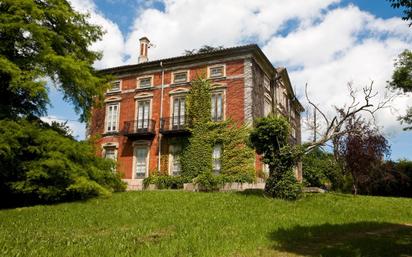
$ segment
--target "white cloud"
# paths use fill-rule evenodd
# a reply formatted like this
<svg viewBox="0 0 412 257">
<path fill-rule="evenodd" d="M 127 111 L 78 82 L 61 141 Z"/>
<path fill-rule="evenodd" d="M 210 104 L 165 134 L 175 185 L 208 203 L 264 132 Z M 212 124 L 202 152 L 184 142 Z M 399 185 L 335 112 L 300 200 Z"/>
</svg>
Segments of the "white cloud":
<svg viewBox="0 0 412 257">
<path fill-rule="evenodd" d="M 92 45 L 91 49 L 95 51 L 99 51 L 103 52 L 103 56 L 101 60 L 98 61 L 93 65 L 97 68 L 104 68 L 116 66 L 119 66 L 123 64 L 124 50 L 124 42 L 122 33 L 119 28 L 118 25 L 106 18 L 104 16 L 97 8 L 92 0 L 69 0 L 69 1 L 74 9 L 82 13 L 89 13 L 90 17 L 89 19 L 90 23 L 98 25 L 102 27 L 105 32 L 103 36 L 101 41 L 96 42 Z"/>
<path fill-rule="evenodd" d="M 373 80 L 376 89 L 381 93 L 385 92 L 386 81 L 390 79 L 393 68 L 393 60 L 404 48 L 411 48 L 412 35 L 407 23 L 396 17 L 389 19 L 378 18 L 353 5 L 339 6 L 340 0 L 292 0 L 288 1 L 278 0 L 224 0 L 164 0 L 164 11 L 151 8 L 152 4 L 143 5 L 138 11 L 128 35 L 122 35 L 118 25 L 107 19 L 91 0 L 69 0 L 77 10 L 91 13 L 91 21 L 101 25 L 107 32 L 102 41 L 93 45 L 93 49 L 104 51 L 103 59 L 94 65 L 99 68 L 138 62 L 138 39 L 145 35 L 157 46 L 150 49 L 149 58 L 154 59 L 179 55 L 186 49 L 198 48 L 203 45 L 223 45 L 228 47 L 248 43 L 258 43 L 273 64 L 289 67 L 290 76 L 298 95 L 302 96 L 304 84 L 308 81 L 310 88 L 310 93 L 323 108 L 331 110 L 331 105 L 344 103 L 347 90 L 346 85 L 350 80 L 358 87 L 368 84 Z M 410 97 L 395 99 L 393 109 L 381 113 L 378 117 L 380 125 L 384 125 L 387 132 L 401 129 L 395 117 L 405 110 L 407 103 L 412 101 Z"/>
</svg>

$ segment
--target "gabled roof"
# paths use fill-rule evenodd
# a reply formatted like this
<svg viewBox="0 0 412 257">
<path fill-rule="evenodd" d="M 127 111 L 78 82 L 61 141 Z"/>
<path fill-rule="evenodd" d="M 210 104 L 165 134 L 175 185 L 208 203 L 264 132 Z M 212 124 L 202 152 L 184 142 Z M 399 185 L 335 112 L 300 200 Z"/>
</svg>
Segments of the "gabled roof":
<svg viewBox="0 0 412 257">
<path fill-rule="evenodd" d="M 292 101 L 296 104 L 297 104 L 300 109 L 301 113 L 302 112 L 305 110 L 304 108 L 297 98 L 292 87 L 292 86 L 288 73 L 287 69 L 284 67 L 276 67 L 277 74 L 278 73 L 281 77 L 283 82 L 284 82 L 287 89 L 291 95 Z"/>
</svg>

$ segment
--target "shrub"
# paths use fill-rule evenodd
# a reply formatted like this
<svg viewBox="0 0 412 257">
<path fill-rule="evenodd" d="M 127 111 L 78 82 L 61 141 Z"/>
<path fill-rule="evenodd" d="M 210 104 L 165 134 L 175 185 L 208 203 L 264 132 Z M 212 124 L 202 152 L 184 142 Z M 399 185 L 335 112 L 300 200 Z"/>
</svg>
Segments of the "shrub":
<svg viewBox="0 0 412 257">
<path fill-rule="evenodd" d="M 288 170 L 282 174 L 277 174 L 269 177 L 266 181 L 265 193 L 274 198 L 278 198 L 288 200 L 295 200 L 299 198 L 302 194 L 302 184 L 298 182 L 292 170 Z"/>
<path fill-rule="evenodd" d="M 158 175 L 159 174 L 154 174 L 144 179 L 143 183 L 145 188 L 149 188 L 147 187 L 151 184 L 157 185 L 157 189 L 178 189 L 183 188 L 183 184 L 185 183 L 189 183 L 191 181 L 188 177 L 180 176 L 171 176 L 162 174 Z"/>
<path fill-rule="evenodd" d="M 233 175 L 219 174 L 213 174 L 210 172 L 201 174 L 200 175 L 193 179 L 193 183 L 199 186 L 200 191 L 216 191 L 227 183 L 251 183 L 255 181 L 255 177 L 253 173 L 246 173 Z"/>
<path fill-rule="evenodd" d="M 39 120 L 29 121 L 23 119 L 18 121 L 0 120 L 0 190 L 3 201 L 2 205 L 19 205 L 24 204 L 47 203 L 87 198 L 95 196 L 106 196 L 115 191 L 125 191 L 125 185 L 121 180 L 119 174 L 113 171 L 116 164 L 112 161 L 103 159 L 96 156 L 94 147 L 92 142 L 78 142 L 60 132 L 54 128 L 50 128 Z"/>
<path fill-rule="evenodd" d="M 265 191 L 269 196 L 285 199 L 296 199 L 300 196 L 302 185 L 295 179 L 292 169 L 301 156 L 302 152 L 300 147 L 293 147 L 288 145 L 290 127 L 286 118 L 279 116 L 270 116 L 256 120 L 256 125 L 250 136 L 250 140 L 251 144 L 259 154 L 263 154 L 263 162 L 269 165 L 269 177 L 266 182 Z"/>
<path fill-rule="evenodd" d="M 334 190 L 343 190 L 344 179 L 341 171 L 339 166 L 334 159 L 333 155 L 325 152 L 320 149 L 314 149 L 313 151 L 307 154 L 302 158 L 303 170 L 303 178 L 305 183 L 309 186 L 326 188 Z"/>
</svg>

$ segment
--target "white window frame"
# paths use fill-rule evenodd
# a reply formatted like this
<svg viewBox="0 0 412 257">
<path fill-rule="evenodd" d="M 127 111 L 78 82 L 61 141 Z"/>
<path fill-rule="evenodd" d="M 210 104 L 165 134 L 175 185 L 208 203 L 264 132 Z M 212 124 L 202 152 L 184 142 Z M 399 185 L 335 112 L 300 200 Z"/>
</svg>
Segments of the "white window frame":
<svg viewBox="0 0 412 257">
<path fill-rule="evenodd" d="M 265 117 L 269 116 L 272 112 L 272 101 L 269 97 L 265 96 L 264 99 L 264 117 Z M 269 111 L 268 113 L 266 109 L 267 105 L 267 103 L 269 107 Z"/>
<path fill-rule="evenodd" d="M 118 89 L 112 90 L 114 89 L 110 88 L 107 90 L 107 93 L 114 93 L 121 92 L 122 88 L 122 80 L 116 80 L 109 82 L 113 85 L 115 83 L 119 83 L 119 89 Z"/>
<path fill-rule="evenodd" d="M 173 174 L 173 169 L 172 171 L 173 166 L 173 162 L 176 156 L 177 155 L 181 155 L 180 154 L 182 150 L 182 147 L 179 145 L 175 144 L 171 144 L 170 146 L 169 144 L 169 163 L 168 167 L 169 175 L 172 176 L 176 176 L 181 175 L 182 170 L 181 165 L 180 158 L 179 156 L 180 169 L 179 174 Z M 177 150 L 172 148 L 176 148 L 178 145 L 180 148 L 179 153 L 180 151 L 180 153 L 176 154 Z"/>
<path fill-rule="evenodd" d="M 215 174 L 220 174 L 222 169 L 222 158 L 223 148 L 222 144 L 216 144 L 213 146 L 212 153 L 212 169 Z M 214 154 L 215 152 L 215 148 L 219 148 L 219 158 L 215 158 Z M 219 169 L 215 169 L 215 162 L 218 161 L 219 163 Z"/>
<path fill-rule="evenodd" d="M 104 128 L 105 133 L 111 133 L 118 132 L 119 130 L 120 111 L 120 102 L 108 102 L 106 103 L 105 112 L 105 130 Z M 108 130 L 109 116 L 109 110 L 110 106 L 117 106 L 117 120 L 115 121 L 116 123 L 116 129 L 114 130 Z"/>
<path fill-rule="evenodd" d="M 137 78 L 137 88 L 139 89 L 143 89 L 152 88 L 154 84 L 154 75 L 149 75 L 151 76 L 142 76 Z M 141 87 L 141 84 L 140 83 L 142 79 L 147 79 L 150 78 L 151 84 L 150 82 L 150 86 L 146 87 Z"/>
<path fill-rule="evenodd" d="M 211 93 L 211 101 L 214 94 L 221 94 L 222 96 L 222 120 L 218 120 L 220 121 L 224 121 L 226 118 L 226 90 L 212 90 Z M 211 115 L 212 122 L 213 121 L 213 115 Z M 211 109 L 211 112 L 215 110 Z"/>
<path fill-rule="evenodd" d="M 291 126 L 291 135 L 295 140 L 296 138 L 296 130 L 294 126 Z"/>
<path fill-rule="evenodd" d="M 185 107 L 184 114 L 185 118 L 184 123 L 188 120 L 186 120 L 187 114 L 186 112 L 187 108 L 187 93 L 185 92 L 183 93 L 175 94 L 170 97 L 170 108 L 169 110 L 170 114 L 169 129 L 172 128 L 173 124 L 174 112 L 174 103 L 176 98 L 185 98 Z"/>
<path fill-rule="evenodd" d="M 208 66 L 207 71 L 207 77 L 210 79 L 222 78 L 226 77 L 226 64 L 215 64 L 217 65 Z M 211 69 L 215 68 L 217 67 L 221 67 L 223 68 L 223 72 L 222 76 L 219 76 L 211 77 Z"/>
<path fill-rule="evenodd" d="M 270 91 L 270 80 L 265 74 L 263 81 L 264 88 L 269 91 Z"/>
<path fill-rule="evenodd" d="M 189 70 L 180 70 L 178 71 L 172 72 L 172 84 L 175 84 L 186 83 L 190 81 L 189 74 L 190 76 Z M 175 78 L 176 74 L 178 74 L 179 73 L 186 73 L 186 80 L 184 81 L 176 81 Z"/>
<path fill-rule="evenodd" d="M 152 105 L 152 97 L 144 97 L 140 98 L 135 98 L 135 114 L 134 118 L 138 123 L 138 114 L 139 102 L 149 101 L 149 111 L 148 120 L 151 120 L 152 118 L 152 112 L 153 114 Z M 150 125 L 151 124 L 148 124 L 148 128 Z M 137 127 L 137 122 L 136 125 Z"/>
<path fill-rule="evenodd" d="M 148 177 L 149 176 L 150 156 L 151 145 L 150 142 L 146 141 L 138 141 L 133 143 L 133 160 L 132 175 L 132 179 L 143 179 Z M 137 155 L 137 149 L 139 148 L 143 148 L 144 146 L 147 150 L 146 163 L 146 169 L 144 178 L 137 178 L 136 175 Z"/>
</svg>

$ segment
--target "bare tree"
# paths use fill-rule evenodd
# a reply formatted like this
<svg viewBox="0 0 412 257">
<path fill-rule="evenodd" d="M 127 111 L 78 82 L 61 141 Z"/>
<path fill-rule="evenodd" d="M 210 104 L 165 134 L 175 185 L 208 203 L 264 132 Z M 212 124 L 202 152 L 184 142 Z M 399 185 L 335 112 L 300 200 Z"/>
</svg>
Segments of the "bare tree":
<svg viewBox="0 0 412 257">
<path fill-rule="evenodd" d="M 308 95 L 307 89 L 308 87 L 306 83 L 305 88 L 305 95 L 308 102 L 321 117 L 324 123 L 325 129 L 314 142 L 308 144 L 304 152 L 307 153 L 320 146 L 324 145 L 330 141 L 335 144 L 336 138 L 346 134 L 349 132 L 345 125 L 349 119 L 360 113 L 369 113 L 374 121 L 375 119 L 375 113 L 380 110 L 387 107 L 393 97 L 388 97 L 374 105 L 372 103 L 379 93 L 373 90 L 373 80 L 370 85 L 363 87 L 360 91 L 354 89 L 352 83 L 348 83 L 349 94 L 351 99 L 350 103 L 340 107 L 334 106 L 335 113 L 332 117 L 328 117 L 320 108 L 320 107 L 311 100 Z"/>
</svg>

